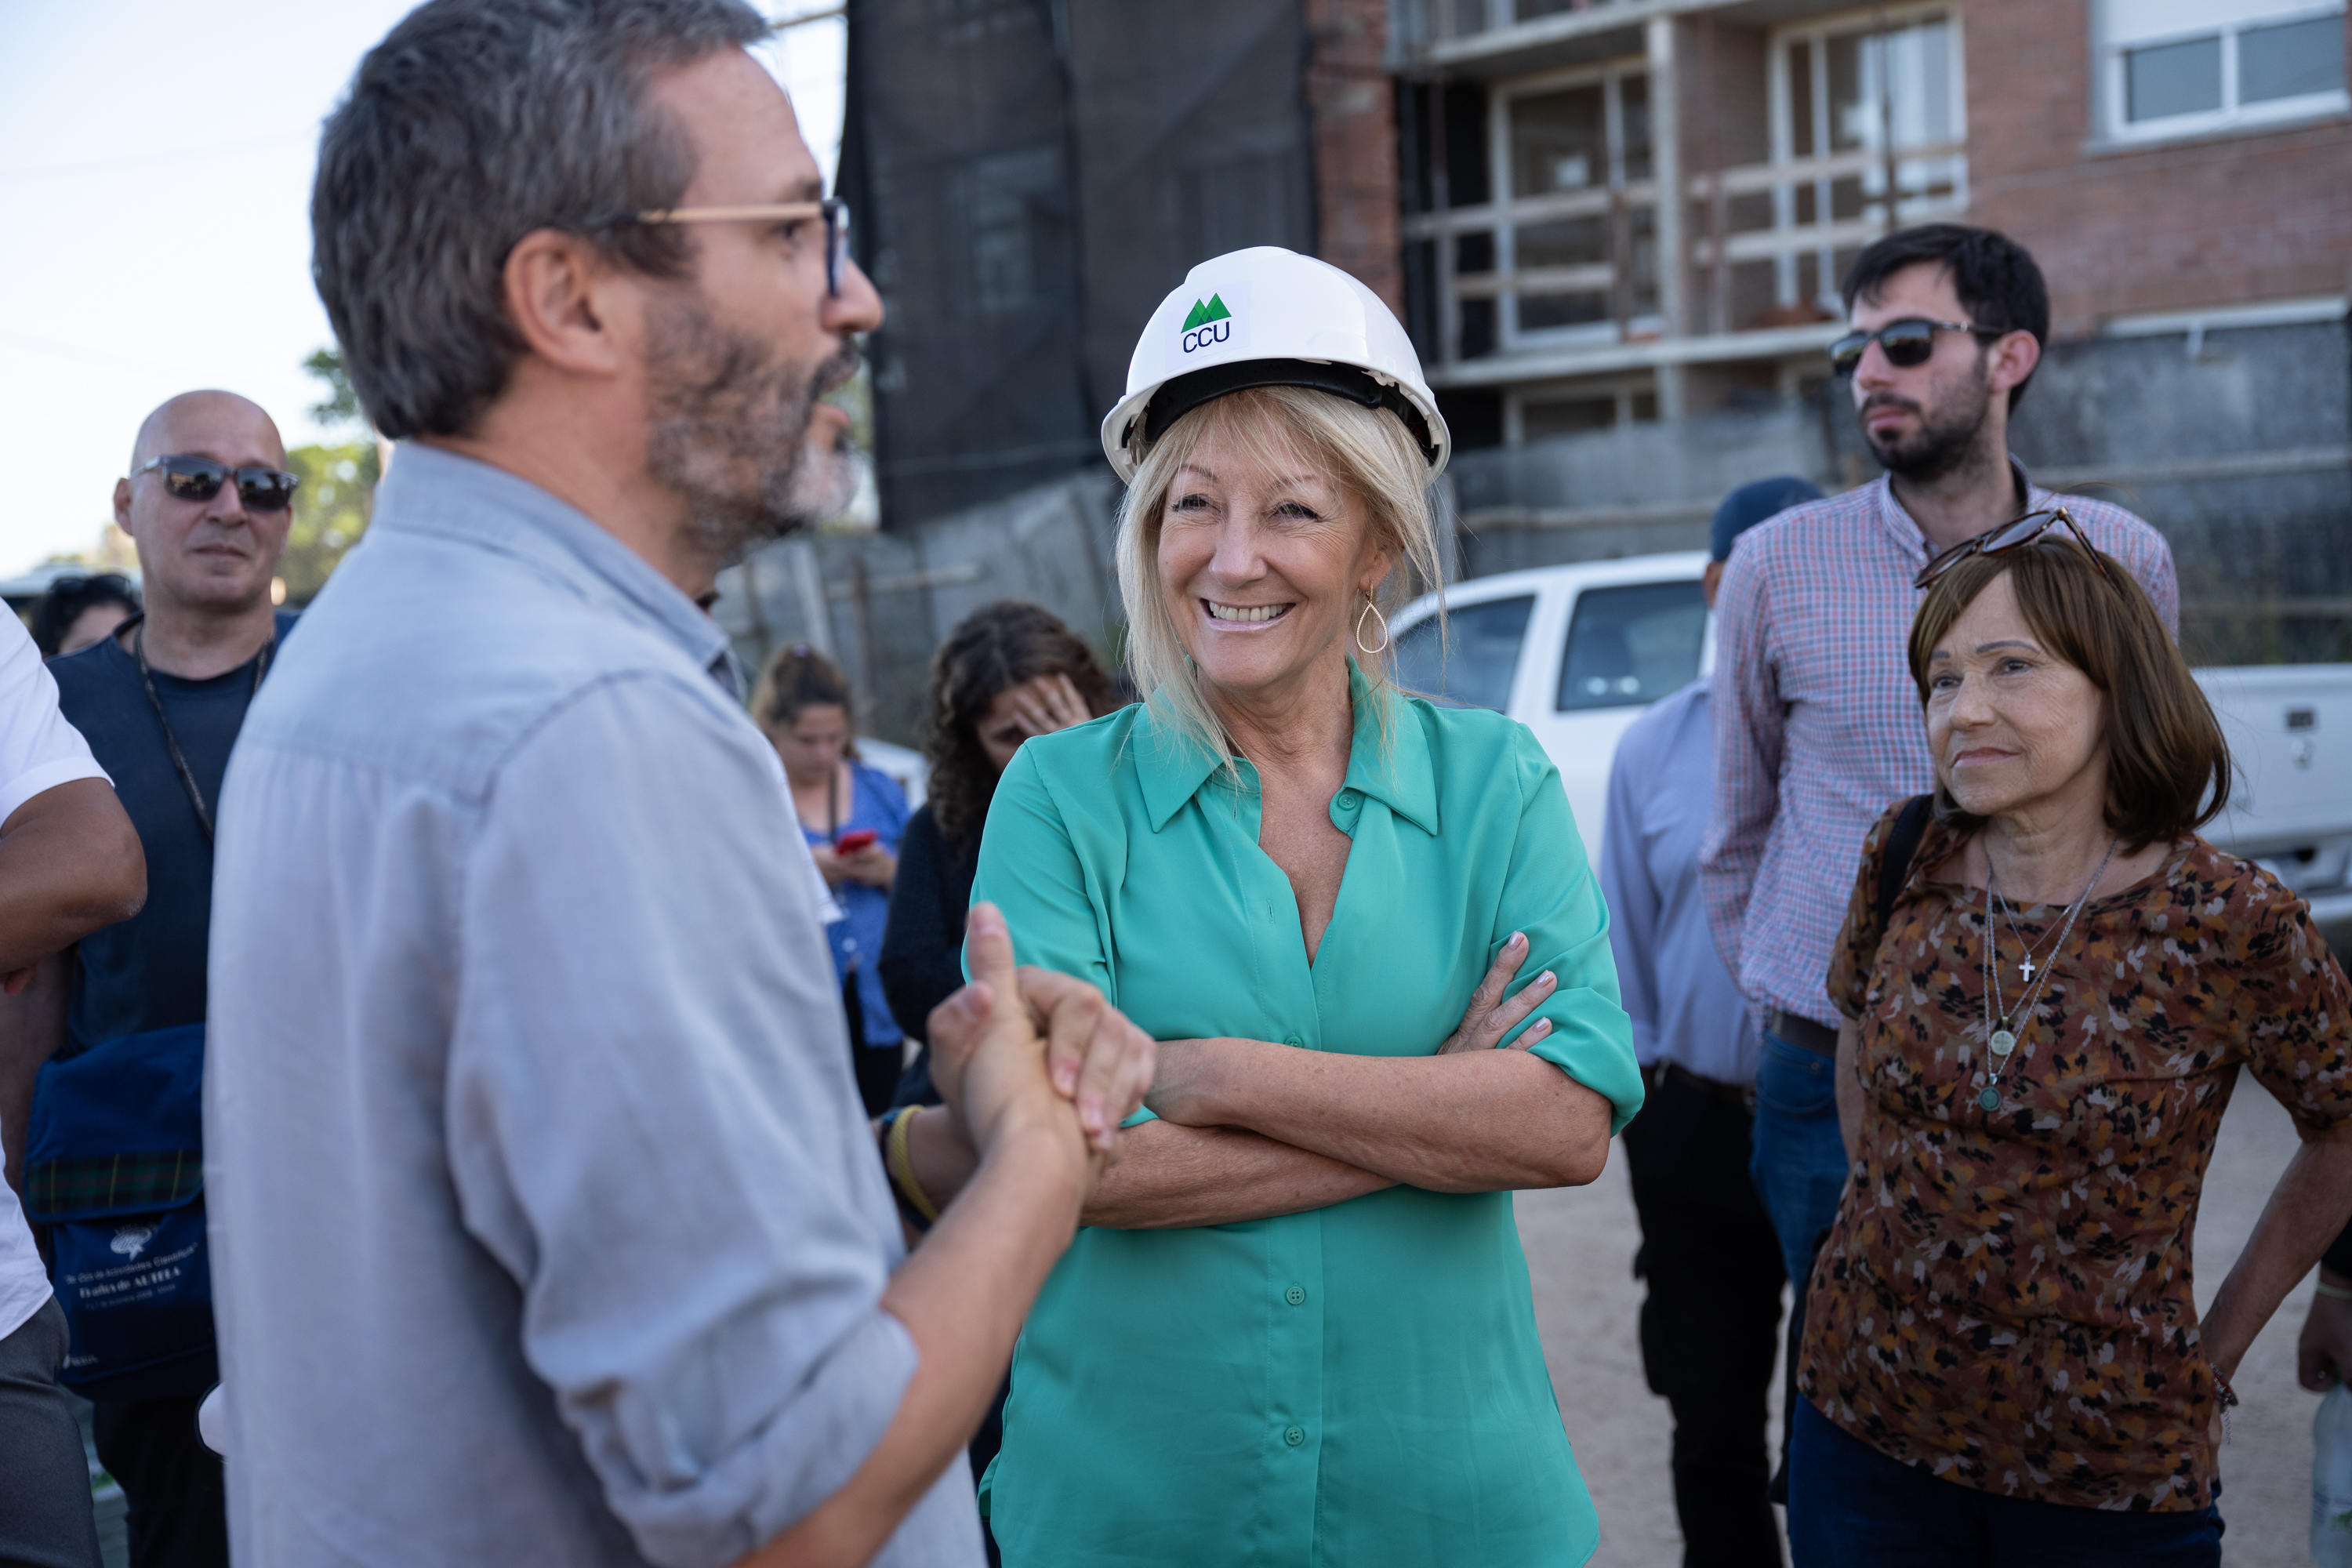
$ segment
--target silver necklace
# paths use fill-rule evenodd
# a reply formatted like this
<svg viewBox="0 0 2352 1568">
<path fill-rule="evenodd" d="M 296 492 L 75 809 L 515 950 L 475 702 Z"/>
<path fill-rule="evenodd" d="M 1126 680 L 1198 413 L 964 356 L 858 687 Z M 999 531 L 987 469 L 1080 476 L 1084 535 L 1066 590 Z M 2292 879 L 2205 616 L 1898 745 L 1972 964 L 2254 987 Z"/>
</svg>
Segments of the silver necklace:
<svg viewBox="0 0 2352 1568">
<path fill-rule="evenodd" d="M 2001 995 L 1995 953 L 1998 933 L 1995 914 L 1996 899 L 2006 911 L 2006 901 L 1998 894 L 1992 859 L 1988 847 L 1984 959 L 1986 1024 L 1988 1033 L 1987 1085 L 1976 1097 L 1979 1108 L 1989 1113 L 2000 1109 L 2000 1078 L 2018 1043 L 2020 1031 L 2032 1022 L 2034 1011 L 2054 968 L 2054 961 L 2116 850 L 2118 841 L 2111 839 L 2109 848 L 2067 914 L 2052 947 L 2051 964 L 2043 966 L 2012 1015 Z M 2025 972 L 2032 973 L 2030 951 Z"/>
<path fill-rule="evenodd" d="M 2028 942 L 2011 908 L 1990 878 L 1989 856 L 1989 880 L 2004 919 L 2021 947 L 2025 948 L 2025 954 L 2020 964 L 2021 984 L 2032 982 L 2037 967 L 2044 967 L 2037 963 L 2037 950 L 2042 943 Z"/>
</svg>

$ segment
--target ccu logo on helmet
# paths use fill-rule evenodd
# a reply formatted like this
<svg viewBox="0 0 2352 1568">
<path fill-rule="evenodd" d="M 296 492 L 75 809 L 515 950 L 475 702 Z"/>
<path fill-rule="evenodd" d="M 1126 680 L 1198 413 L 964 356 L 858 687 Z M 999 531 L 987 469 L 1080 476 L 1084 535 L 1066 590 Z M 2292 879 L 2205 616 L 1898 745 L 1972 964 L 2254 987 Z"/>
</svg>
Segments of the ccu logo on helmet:
<svg viewBox="0 0 2352 1568">
<path fill-rule="evenodd" d="M 1232 315 L 1219 295 L 1214 293 L 1204 302 L 1196 300 L 1182 324 L 1181 350 L 1187 353 L 1230 339 L 1233 325 Z"/>
</svg>

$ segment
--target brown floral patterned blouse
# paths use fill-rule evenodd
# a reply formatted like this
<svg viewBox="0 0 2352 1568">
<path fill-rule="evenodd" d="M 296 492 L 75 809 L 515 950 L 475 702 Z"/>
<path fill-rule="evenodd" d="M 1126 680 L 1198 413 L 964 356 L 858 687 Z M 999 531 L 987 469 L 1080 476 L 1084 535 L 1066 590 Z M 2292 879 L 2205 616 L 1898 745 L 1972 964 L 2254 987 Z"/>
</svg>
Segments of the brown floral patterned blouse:
<svg viewBox="0 0 2352 1568">
<path fill-rule="evenodd" d="M 2310 926 L 2303 902 L 2263 870 L 2189 837 L 2147 879 L 2085 906 L 2000 1079 L 1998 1110 L 1979 1108 L 1987 1079 L 1983 892 L 1944 879 L 1963 837 L 1931 822 L 1880 943 L 1875 906 L 1881 849 L 1894 809 L 1870 833 L 1828 988 L 1844 1015 L 1858 1021 L 1864 1100 L 1856 1169 L 1811 1279 L 1799 1374 L 1802 1394 L 1843 1429 L 1894 1458 L 1984 1490 L 2072 1505 L 2172 1511 L 2209 1507 L 2215 1471 L 2207 1436 L 2214 1394 L 2191 1290 L 2190 1249 L 2202 1180 L 2241 1063 L 2308 1129 L 2352 1117 L 2352 986 Z M 2063 906 L 2016 909 L 2021 931 L 2037 943 L 2064 921 Z M 2018 939 L 2003 925 L 1998 948 L 2006 1005 L 2017 1008 Z"/>
</svg>

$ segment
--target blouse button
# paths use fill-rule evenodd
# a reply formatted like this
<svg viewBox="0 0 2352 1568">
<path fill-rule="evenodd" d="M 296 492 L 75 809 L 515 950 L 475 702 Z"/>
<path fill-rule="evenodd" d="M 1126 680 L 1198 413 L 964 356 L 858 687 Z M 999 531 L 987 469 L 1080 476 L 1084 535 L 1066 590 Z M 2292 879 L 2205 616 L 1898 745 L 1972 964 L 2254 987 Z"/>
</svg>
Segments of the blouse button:
<svg viewBox="0 0 2352 1568">
<path fill-rule="evenodd" d="M 1334 803 L 1339 810 L 1345 812 L 1354 811 L 1360 806 L 1361 798 L 1360 795 L 1351 789 L 1341 791 Z"/>
<path fill-rule="evenodd" d="M 1295 1048 L 1303 1047 L 1303 1041 L 1300 1036 L 1294 1033 L 1286 1036 L 1283 1043 L 1287 1047 Z"/>
<path fill-rule="evenodd" d="M 1307 1293 L 1301 1286 L 1294 1284 L 1287 1288 L 1284 1294 L 1287 1303 L 1295 1307 L 1303 1305 L 1307 1299 Z"/>
<path fill-rule="evenodd" d="M 1283 1435 L 1284 1440 L 1287 1446 L 1297 1447 L 1304 1443 L 1306 1435 L 1301 1427 L 1294 1426 L 1286 1429 Z"/>
</svg>

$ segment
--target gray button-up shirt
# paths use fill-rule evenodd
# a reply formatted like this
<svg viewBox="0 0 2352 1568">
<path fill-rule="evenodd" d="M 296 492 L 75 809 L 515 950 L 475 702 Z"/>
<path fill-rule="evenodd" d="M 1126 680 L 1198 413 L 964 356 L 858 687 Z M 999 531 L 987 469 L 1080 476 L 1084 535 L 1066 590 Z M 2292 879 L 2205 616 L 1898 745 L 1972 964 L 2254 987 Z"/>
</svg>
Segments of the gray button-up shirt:
<svg viewBox="0 0 2352 1568">
<path fill-rule="evenodd" d="M 370 532 L 288 644 L 248 715 L 222 793 L 213 921 L 205 1169 L 227 1419 L 232 1546 L 243 1568 L 343 1564 L 726 1564 L 786 1528 L 848 1479 L 882 1436 L 917 1363 L 912 1338 L 877 1302 L 900 1252 L 893 1205 L 859 1108 L 815 893 L 773 753 L 740 709 L 724 636 L 682 593 L 589 520 L 516 477 L 434 448 L 405 446 L 391 467 Z M 876 1561 L 924 1567 L 982 1562 L 967 1468 L 952 1463 Z"/>
<path fill-rule="evenodd" d="M 1709 678 L 1704 677 L 1658 701 L 1633 721 L 1618 742 L 1609 785 L 1600 879 L 1610 913 L 1609 934 L 1638 1060 L 1646 1068 L 1663 1060 L 1719 1082 L 1752 1086 L 1762 1047 L 1759 1026 L 1719 956 L 1708 923 L 1700 883 L 1699 857 L 1708 821 L 1715 780 Z"/>
</svg>

